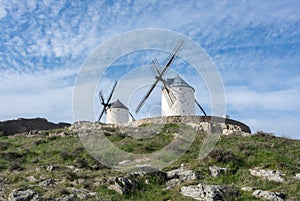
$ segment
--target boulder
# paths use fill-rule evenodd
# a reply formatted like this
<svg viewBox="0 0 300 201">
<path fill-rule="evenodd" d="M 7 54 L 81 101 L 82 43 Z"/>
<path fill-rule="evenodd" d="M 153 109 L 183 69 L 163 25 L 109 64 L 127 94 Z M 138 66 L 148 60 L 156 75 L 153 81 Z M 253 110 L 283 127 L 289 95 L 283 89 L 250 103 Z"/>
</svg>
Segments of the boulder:
<svg viewBox="0 0 300 201">
<path fill-rule="evenodd" d="M 166 181 L 167 189 L 172 189 L 176 186 L 184 182 L 185 181 L 195 180 L 199 178 L 199 173 L 195 171 L 187 169 L 183 163 L 180 168 L 166 172 L 168 181 L 167 182 Z"/>
<path fill-rule="evenodd" d="M 277 170 L 262 169 L 257 167 L 253 168 L 255 169 L 249 169 L 251 175 L 255 176 L 262 177 L 267 180 L 276 182 L 281 183 L 285 181 L 285 179 L 283 178 L 281 173 Z"/>
<path fill-rule="evenodd" d="M 46 180 L 45 180 L 39 183 L 39 186 L 44 187 L 48 187 L 54 185 L 56 181 L 54 180 L 56 179 L 51 178 Z"/>
<path fill-rule="evenodd" d="M 67 194 L 69 195 L 64 195 L 60 197 L 55 199 L 55 201 L 75 201 L 75 196 L 72 194 Z"/>
<path fill-rule="evenodd" d="M 70 192 L 75 195 L 76 195 L 76 199 L 77 198 L 80 200 L 85 200 L 92 197 L 95 199 L 97 199 L 96 195 L 98 194 L 96 192 L 92 192 L 86 189 L 82 189 L 74 188 L 70 187 L 69 189 L 68 187 L 69 192 Z"/>
<path fill-rule="evenodd" d="M 180 168 L 176 169 L 166 172 L 167 174 L 167 179 L 172 179 L 177 178 L 183 180 L 194 180 L 199 178 L 199 173 L 195 171 L 191 170 L 188 170 L 183 163 Z"/>
<path fill-rule="evenodd" d="M 227 171 L 227 168 L 224 168 L 216 166 L 210 166 L 209 169 L 211 173 L 211 174 L 213 177 L 217 177 L 218 175 L 223 174 Z"/>
<path fill-rule="evenodd" d="M 40 197 L 38 193 L 30 189 L 25 190 L 23 189 L 16 189 L 14 190 L 9 194 L 8 201 L 25 201 L 34 200 L 38 200 L 39 196 Z"/>
<path fill-rule="evenodd" d="M 284 201 L 285 199 L 285 195 L 283 193 L 279 192 L 274 192 L 259 190 L 255 190 L 252 195 L 257 198 L 262 199 L 273 201 Z"/>
<path fill-rule="evenodd" d="M 26 179 L 27 180 L 32 183 L 37 181 L 37 179 L 33 176 L 30 176 L 26 177 Z"/>
<path fill-rule="evenodd" d="M 222 134 L 223 135 L 231 135 L 235 134 L 235 131 L 233 130 L 227 129 L 223 129 Z"/>
<path fill-rule="evenodd" d="M 253 187 L 249 187 L 245 186 L 247 187 L 242 187 L 241 190 L 244 191 L 248 192 L 253 191 L 254 191 L 254 188 Z"/>
<path fill-rule="evenodd" d="M 187 186 L 183 186 L 180 191 L 181 194 L 185 196 L 190 197 L 197 200 L 203 201 L 207 201 L 226 200 L 234 200 L 232 199 L 238 197 L 239 193 L 239 192 L 229 187 L 225 186 L 213 185 L 199 184 L 197 185 Z"/>
<path fill-rule="evenodd" d="M 2 201 L 6 200 L 5 197 L 6 199 L 6 194 L 5 189 L 0 187 L 0 201 Z"/>
<path fill-rule="evenodd" d="M 53 171 L 58 170 L 61 168 L 59 166 L 51 165 L 50 164 L 47 168 L 47 171 Z"/>
<path fill-rule="evenodd" d="M 300 173 L 297 173 L 294 178 L 300 180 Z"/>
<path fill-rule="evenodd" d="M 137 186 L 137 183 L 131 179 L 130 179 L 126 177 L 114 177 L 116 178 L 111 178 L 112 182 L 114 182 L 115 183 L 111 185 L 107 188 L 113 190 L 122 195 L 125 194 L 129 194 L 129 193 L 134 191 Z"/>
</svg>

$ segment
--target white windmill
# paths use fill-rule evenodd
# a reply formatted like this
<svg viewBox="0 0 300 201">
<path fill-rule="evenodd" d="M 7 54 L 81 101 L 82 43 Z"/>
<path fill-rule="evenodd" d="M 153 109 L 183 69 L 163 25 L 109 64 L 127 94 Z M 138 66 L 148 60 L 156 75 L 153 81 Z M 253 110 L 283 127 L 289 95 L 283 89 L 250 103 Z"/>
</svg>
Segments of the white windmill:
<svg viewBox="0 0 300 201">
<path fill-rule="evenodd" d="M 172 78 L 166 80 L 162 77 L 167 71 L 170 67 L 180 50 L 183 45 L 184 41 L 180 41 L 174 49 L 167 59 L 166 65 L 160 70 L 161 66 L 156 58 L 152 62 L 151 68 L 155 76 L 155 81 L 138 105 L 136 111 L 137 114 L 159 81 L 163 82 L 163 86 L 161 96 L 161 108 L 162 116 L 190 116 L 195 115 L 195 103 L 201 110 L 206 117 L 206 114 L 204 110 L 196 99 L 194 94 L 195 92 L 194 88 L 192 87 L 178 75 Z"/>
<path fill-rule="evenodd" d="M 117 81 L 115 81 L 114 85 L 108 98 L 106 102 L 105 102 L 102 90 L 100 90 L 99 95 L 100 101 L 101 99 L 101 104 L 103 105 L 103 109 L 98 119 L 98 121 L 99 123 L 104 113 L 106 113 L 106 123 L 109 124 L 117 124 L 128 123 L 130 119 L 129 118 L 129 114 L 132 118 L 133 121 L 134 119 L 134 118 L 125 105 L 118 99 L 114 102 L 110 103 L 112 96 L 117 84 Z"/>
</svg>

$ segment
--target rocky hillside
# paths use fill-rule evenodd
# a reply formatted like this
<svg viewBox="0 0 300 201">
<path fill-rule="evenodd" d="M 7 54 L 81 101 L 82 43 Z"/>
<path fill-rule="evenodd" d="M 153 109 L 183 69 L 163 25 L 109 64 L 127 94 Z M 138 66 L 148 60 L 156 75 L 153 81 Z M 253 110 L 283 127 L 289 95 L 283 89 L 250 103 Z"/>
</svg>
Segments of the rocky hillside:
<svg viewBox="0 0 300 201">
<path fill-rule="evenodd" d="M 202 124 L 197 126 L 185 124 L 185 130 L 197 132 L 191 146 L 182 157 L 170 166 L 160 171 L 148 173 L 141 171 L 133 173 L 122 173 L 104 166 L 88 154 L 79 137 L 81 129 L 96 131 L 100 129 L 104 134 L 114 145 L 127 152 L 147 154 L 160 150 L 174 140 L 179 139 L 178 133 L 181 125 L 177 124 L 170 124 L 160 125 L 160 131 L 156 132 L 157 125 L 150 123 L 131 128 L 130 132 L 124 132 L 123 128 L 93 123 L 77 123 L 68 128 L 31 132 L 26 132 L 20 135 L 6 136 L 0 136 L 0 200 L 55 200 L 59 201 L 72 200 L 179 200 L 267 200 L 300 200 L 300 141 L 284 138 L 280 138 L 261 132 L 254 134 L 248 134 L 232 131 L 220 136 L 218 143 L 209 156 L 202 160 L 198 159 L 199 149 L 207 134 Z M 134 132 L 139 133 L 141 128 L 154 135 L 150 138 L 140 139 L 133 137 Z"/>
<path fill-rule="evenodd" d="M 52 129 L 63 128 L 71 125 L 67 123 L 59 123 L 57 124 L 50 122 L 43 118 L 37 118 L 31 119 L 19 118 L 19 119 L 0 122 L 0 136 L 3 135 L 12 135 L 17 133 L 21 133 L 38 130 L 48 130 Z"/>
</svg>

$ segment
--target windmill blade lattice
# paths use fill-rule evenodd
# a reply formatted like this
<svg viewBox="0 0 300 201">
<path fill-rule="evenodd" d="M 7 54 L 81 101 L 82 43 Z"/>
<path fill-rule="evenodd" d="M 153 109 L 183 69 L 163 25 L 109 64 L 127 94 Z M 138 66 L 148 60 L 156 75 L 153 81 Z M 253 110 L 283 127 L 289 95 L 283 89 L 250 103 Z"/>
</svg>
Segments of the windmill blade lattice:
<svg viewBox="0 0 300 201">
<path fill-rule="evenodd" d="M 108 98 L 106 102 L 105 101 L 102 90 L 100 90 L 99 94 L 99 98 L 101 101 L 101 105 L 103 105 L 103 108 L 98 119 L 98 121 L 99 123 L 104 113 L 106 113 L 107 109 L 109 108 L 111 104 L 110 101 L 112 97 L 112 96 L 117 84 L 117 81 L 115 81 L 115 82 L 110 93 Z"/>
<path fill-rule="evenodd" d="M 168 91 L 168 95 L 170 91 L 166 86 L 166 83 L 162 76 L 165 74 L 170 67 L 171 65 L 174 61 L 182 46 L 183 46 L 184 40 L 180 41 L 170 54 L 167 59 L 166 66 L 165 64 L 164 68 L 160 71 L 156 65 L 158 64 L 157 58 L 152 61 L 152 65 L 154 66 L 154 68 L 152 67 L 152 71 L 154 72 L 155 70 L 158 74 L 158 76 L 155 76 L 155 81 L 150 88 L 146 94 L 140 102 L 137 107 L 135 112 L 138 113 L 145 102 L 146 100 L 154 89 L 157 84 L 159 81 L 163 82 L 164 85 Z"/>
</svg>

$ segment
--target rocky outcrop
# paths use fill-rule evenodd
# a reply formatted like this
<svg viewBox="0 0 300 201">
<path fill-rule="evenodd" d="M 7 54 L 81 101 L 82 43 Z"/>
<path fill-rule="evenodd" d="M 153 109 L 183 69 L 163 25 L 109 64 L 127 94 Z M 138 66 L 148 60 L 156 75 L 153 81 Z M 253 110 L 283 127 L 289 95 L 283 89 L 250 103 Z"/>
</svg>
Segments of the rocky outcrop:
<svg viewBox="0 0 300 201">
<path fill-rule="evenodd" d="M 251 175 L 255 176 L 262 177 L 267 180 L 270 181 L 272 181 L 280 183 L 284 182 L 285 180 L 282 176 L 282 174 L 277 170 L 268 170 L 267 168 L 267 170 L 259 168 L 260 167 L 256 167 L 253 169 L 249 169 Z"/>
<path fill-rule="evenodd" d="M 245 186 L 247 187 L 242 187 L 241 190 L 244 191 L 248 192 L 253 191 L 254 191 L 254 188 L 253 187 Z"/>
<path fill-rule="evenodd" d="M 227 168 L 223 168 L 216 166 L 210 166 L 209 169 L 211 173 L 212 176 L 215 177 L 219 176 L 220 174 L 224 174 L 227 170 Z"/>
<path fill-rule="evenodd" d="M 259 190 L 255 190 L 252 195 L 257 198 L 271 201 L 284 201 L 285 199 L 285 195 L 283 193 L 279 192 L 274 192 Z"/>
<path fill-rule="evenodd" d="M 66 123 L 59 123 L 57 124 L 49 122 L 45 119 L 44 118 L 40 118 L 28 119 L 21 118 L 16 120 L 11 120 L 0 122 L 0 131 L 2 134 L 3 135 L 12 135 L 17 133 L 21 133 L 28 132 L 34 130 L 48 130 L 60 128 L 65 128 L 66 126 L 70 126 L 70 124 Z"/>
<path fill-rule="evenodd" d="M 55 179 L 51 178 L 46 180 L 45 180 L 39 183 L 39 186 L 44 187 L 49 187 L 55 184 L 56 180 L 55 182 Z"/>
<path fill-rule="evenodd" d="M 199 172 L 197 172 L 192 170 L 188 170 L 184 164 L 182 164 L 180 168 L 176 169 L 166 172 L 168 181 L 166 182 L 167 188 L 167 189 L 171 189 L 186 181 L 188 181 L 195 180 L 199 178 Z"/>
<path fill-rule="evenodd" d="M 204 201 L 208 201 L 227 200 L 232 200 L 237 197 L 238 197 L 239 193 L 239 192 L 230 187 L 224 186 L 215 185 L 197 184 L 199 185 L 187 186 L 183 186 L 180 191 L 181 194 L 188 197 L 191 197 L 197 200 Z"/>
<path fill-rule="evenodd" d="M 110 178 L 110 182 L 114 184 L 109 185 L 108 188 L 108 189 L 113 190 L 122 195 L 124 194 L 128 194 L 134 191 L 137 186 L 137 182 L 136 182 L 133 180 L 126 177 L 113 177 L 115 178 Z"/>
<path fill-rule="evenodd" d="M 11 193 L 9 194 L 8 201 L 25 201 L 34 200 L 38 200 L 39 196 L 40 197 L 38 193 L 30 189 L 25 190 L 23 189 L 16 189 Z"/>
<path fill-rule="evenodd" d="M 98 200 L 97 194 L 96 192 L 92 192 L 85 189 L 69 188 L 66 189 L 71 193 L 62 195 L 60 197 L 56 198 L 45 198 L 43 197 L 38 193 L 33 190 L 29 189 L 22 189 L 20 188 L 18 189 L 13 190 L 13 192 L 9 194 L 8 201 L 41 201 L 45 200 L 58 201 L 66 201 L 85 200 L 91 198 Z M 44 185 L 40 185 L 40 186 L 45 187 Z M 1 196 L 0 199 L 1 201 Z"/>
<path fill-rule="evenodd" d="M 88 190 L 84 189 L 73 188 L 71 187 L 66 189 L 72 194 L 77 196 L 75 197 L 80 200 L 85 200 L 91 198 L 96 199 L 94 200 L 98 200 L 97 198 L 97 194 L 96 192 L 92 192 Z"/>
<path fill-rule="evenodd" d="M 300 180 L 300 173 L 297 173 L 294 178 Z"/>
</svg>

